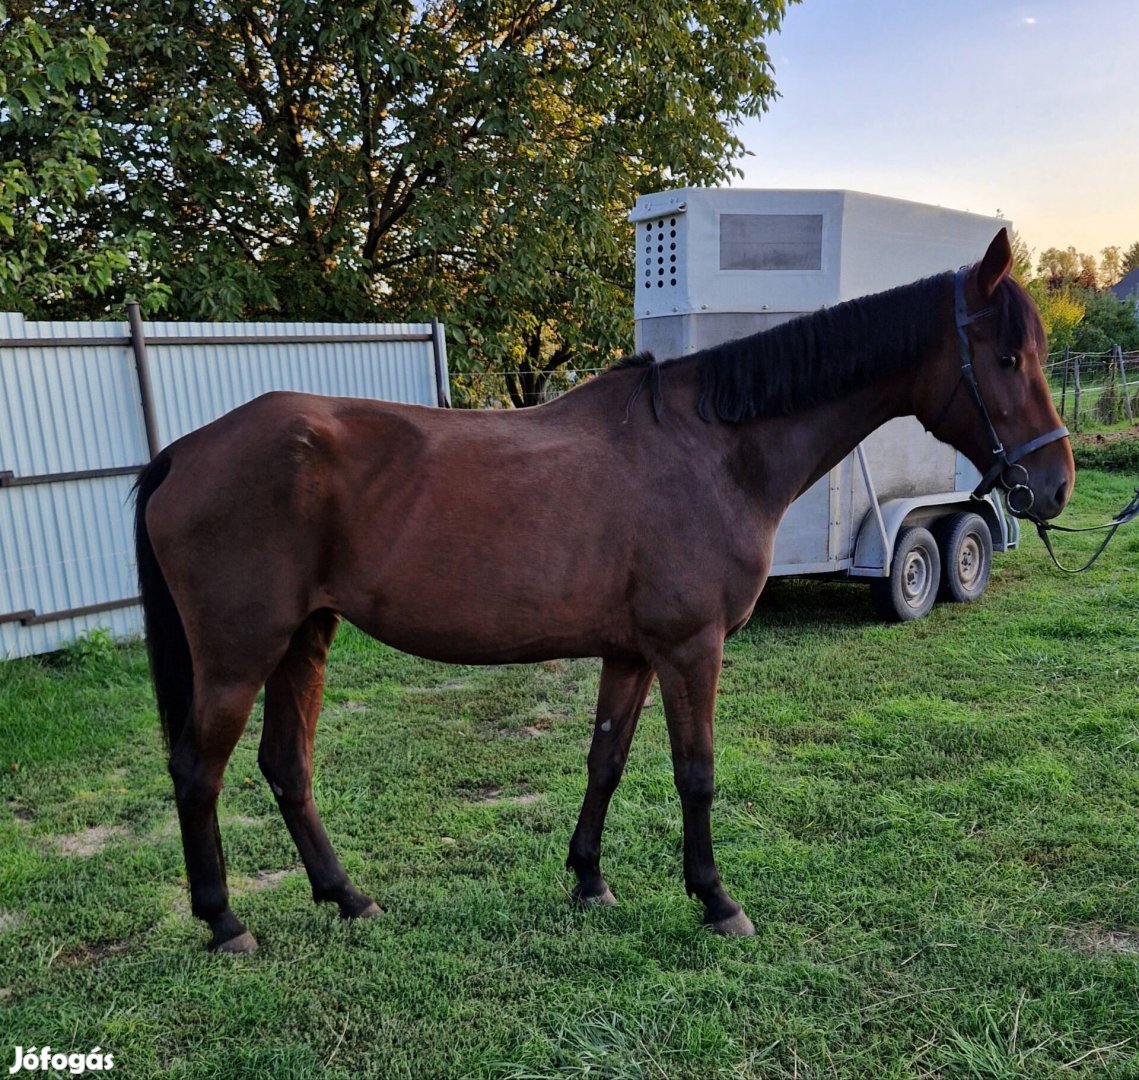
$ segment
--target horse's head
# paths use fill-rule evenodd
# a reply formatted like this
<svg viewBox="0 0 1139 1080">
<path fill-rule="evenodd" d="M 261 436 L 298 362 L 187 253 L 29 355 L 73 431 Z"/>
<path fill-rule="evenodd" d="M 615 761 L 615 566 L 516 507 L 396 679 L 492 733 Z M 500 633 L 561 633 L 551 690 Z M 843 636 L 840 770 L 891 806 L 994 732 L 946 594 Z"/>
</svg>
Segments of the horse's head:
<svg viewBox="0 0 1139 1080">
<path fill-rule="evenodd" d="M 1075 480 L 1074 459 L 1062 424 L 1053 404 L 1043 367 L 1047 357 L 1046 337 L 1036 306 L 1026 291 L 1010 277 L 1012 253 L 1007 231 L 1000 230 L 980 262 L 956 273 L 953 340 L 919 390 L 918 414 L 936 436 L 954 445 L 974 463 L 985 477 L 976 493 L 983 494 L 998 485 L 1005 489 L 1012 512 L 1045 520 L 1059 515 L 1070 496 Z"/>
</svg>

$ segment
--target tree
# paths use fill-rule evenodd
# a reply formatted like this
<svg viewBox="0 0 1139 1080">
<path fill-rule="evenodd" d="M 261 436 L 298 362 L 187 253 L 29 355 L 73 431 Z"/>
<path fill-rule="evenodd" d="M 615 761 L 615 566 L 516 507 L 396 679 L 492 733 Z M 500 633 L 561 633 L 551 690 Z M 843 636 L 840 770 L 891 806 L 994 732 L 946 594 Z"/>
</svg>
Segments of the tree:
<svg viewBox="0 0 1139 1080">
<path fill-rule="evenodd" d="M 1066 347 L 1074 347 L 1077 329 L 1084 317 L 1085 306 L 1070 287 L 1049 289 L 1044 279 L 1036 278 L 1026 283 L 1029 292 L 1037 304 L 1051 351 L 1061 351 Z"/>
<path fill-rule="evenodd" d="M 1139 267 L 1139 241 L 1136 241 L 1127 249 L 1122 258 L 1121 270 L 1124 275 Z"/>
<path fill-rule="evenodd" d="M 1021 284 L 1026 284 L 1032 277 L 1032 251 L 1019 232 L 1014 229 L 1010 237 L 1013 256 L 1013 275 Z"/>
<path fill-rule="evenodd" d="M 113 229 L 153 231 L 152 259 L 171 292 L 170 312 L 181 317 L 420 318 L 437 313 L 449 327 L 451 367 L 461 373 L 498 370 L 515 405 L 541 400 L 571 359 L 576 368 L 596 367 L 631 344 L 632 232 L 624 217 L 638 193 L 669 185 L 715 183 L 730 177 L 742 147 L 733 132 L 741 118 L 762 113 L 775 95 L 765 40 L 778 29 L 788 0 L 630 0 L 620 5 L 578 4 L 562 0 L 372 0 L 363 4 L 336 0 L 138 0 L 128 20 L 101 0 L 60 0 L 51 12 L 68 25 L 89 23 L 110 43 L 107 76 L 87 105 L 116 174 Z"/>
<path fill-rule="evenodd" d="M 1102 249 L 1099 262 L 1099 283 L 1102 288 L 1108 288 L 1113 285 L 1123 276 L 1121 249 L 1117 246 L 1109 246 Z"/>
<path fill-rule="evenodd" d="M 106 179 L 99 134 L 91 117 L 83 112 L 78 95 L 102 76 L 107 60 L 108 44 L 89 27 L 73 30 L 57 27 L 52 34 L 32 16 L 15 17 L 0 3 L 0 311 L 18 311 L 31 316 L 90 313 L 101 308 L 100 297 L 129 274 L 142 268 L 151 234 L 139 227 L 116 235 L 93 228 L 106 197 L 101 185 Z M 140 290 L 150 300 L 161 298 L 139 281 Z"/>
<path fill-rule="evenodd" d="M 1139 349 L 1139 320 L 1136 316 L 1134 304 L 1120 300 L 1108 291 L 1087 291 L 1080 298 L 1084 311 L 1081 321 L 1075 329 L 1071 343 L 1073 349 L 1084 352 L 1107 352 L 1115 345 L 1120 345 L 1125 352 Z"/>
<path fill-rule="evenodd" d="M 1038 264 L 1038 272 L 1043 278 L 1049 290 L 1067 287 L 1096 288 L 1098 284 L 1098 274 L 1095 256 L 1078 252 L 1073 245 L 1065 249 L 1049 248 L 1042 251 Z"/>
</svg>

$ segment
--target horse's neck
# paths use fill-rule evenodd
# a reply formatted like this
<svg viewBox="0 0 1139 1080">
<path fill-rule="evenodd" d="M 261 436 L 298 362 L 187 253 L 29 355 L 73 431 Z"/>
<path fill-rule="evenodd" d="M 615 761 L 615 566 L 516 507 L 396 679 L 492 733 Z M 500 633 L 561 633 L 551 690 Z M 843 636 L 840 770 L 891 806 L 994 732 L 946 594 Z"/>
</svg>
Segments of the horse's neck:
<svg viewBox="0 0 1139 1080">
<path fill-rule="evenodd" d="M 913 378 L 912 374 L 880 381 L 843 397 L 785 417 L 760 418 L 737 425 L 737 472 L 743 486 L 752 488 L 751 494 L 769 509 L 785 510 L 795 498 L 831 469 L 877 428 L 891 419 L 913 414 Z"/>
</svg>

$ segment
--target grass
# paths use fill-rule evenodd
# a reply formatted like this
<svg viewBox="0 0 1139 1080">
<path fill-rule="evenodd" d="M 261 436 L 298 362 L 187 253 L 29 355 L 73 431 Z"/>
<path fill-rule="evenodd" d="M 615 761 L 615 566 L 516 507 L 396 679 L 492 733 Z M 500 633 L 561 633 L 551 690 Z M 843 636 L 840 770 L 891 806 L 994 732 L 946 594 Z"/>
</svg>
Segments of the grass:
<svg viewBox="0 0 1139 1080">
<path fill-rule="evenodd" d="M 93 641 L 57 658 L 0 665 L 0 1054 L 18 1045 L 115 1052 L 116 1073 L 129 1077 L 766 1077 L 1133 1077 L 1139 1074 L 1139 530 L 1123 531 L 1093 572 L 1072 580 L 1049 570 L 1036 537 L 998 560 L 986 598 L 901 627 L 875 623 L 862 587 L 814 582 L 773 582 L 750 626 L 729 643 L 717 721 L 717 801 L 713 818 L 722 875 L 758 926 L 755 939 L 724 941 L 705 933 L 681 885 L 680 823 L 659 699 L 654 690 L 609 819 L 603 863 L 621 906 L 583 913 L 570 908 L 563 858 L 580 800 L 598 664 L 587 661 L 486 669 L 446 667 L 404 657 L 348 630 L 337 639 L 317 751 L 317 802 L 349 873 L 387 909 L 383 918 L 350 925 L 312 904 L 298 859 L 255 764 L 259 720 L 255 715 L 228 771 L 221 818 L 237 911 L 262 943 L 251 958 L 206 955 L 206 930 L 189 916 L 179 840 L 140 647 Z M 1132 493 L 1126 474 L 1083 472 L 1073 523 L 1104 519 Z M 1092 541 L 1073 537 L 1064 546 L 1073 558 Z"/>
</svg>

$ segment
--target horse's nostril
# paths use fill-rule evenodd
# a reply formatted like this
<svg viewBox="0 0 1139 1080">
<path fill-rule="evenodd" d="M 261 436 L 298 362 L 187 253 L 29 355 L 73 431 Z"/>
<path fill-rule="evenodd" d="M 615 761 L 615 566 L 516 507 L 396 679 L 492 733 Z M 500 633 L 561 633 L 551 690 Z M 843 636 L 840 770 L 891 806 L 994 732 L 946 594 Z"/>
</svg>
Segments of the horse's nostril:
<svg viewBox="0 0 1139 1080">
<path fill-rule="evenodd" d="M 1066 504 L 1068 488 L 1067 482 L 1065 481 L 1059 485 L 1055 493 L 1056 505 L 1061 508 Z"/>
</svg>

